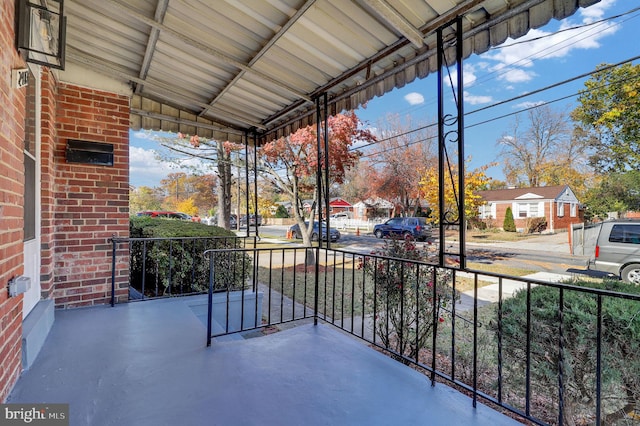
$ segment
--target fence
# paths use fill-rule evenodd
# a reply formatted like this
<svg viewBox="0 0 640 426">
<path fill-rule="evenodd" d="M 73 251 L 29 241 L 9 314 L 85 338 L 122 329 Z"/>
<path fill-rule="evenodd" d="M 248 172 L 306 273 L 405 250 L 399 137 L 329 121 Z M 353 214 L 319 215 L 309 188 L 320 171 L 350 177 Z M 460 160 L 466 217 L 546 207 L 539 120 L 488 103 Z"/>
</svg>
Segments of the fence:
<svg viewBox="0 0 640 426">
<path fill-rule="evenodd" d="M 640 296 L 608 290 L 550 283 L 477 271 L 460 271 L 418 261 L 372 254 L 365 255 L 339 250 L 280 248 L 279 249 L 211 250 L 207 252 L 212 263 L 216 257 L 242 251 L 254 260 L 258 290 L 264 292 L 261 324 L 253 323 L 235 331 L 249 330 L 306 319 L 321 320 L 365 341 L 401 362 L 423 369 L 433 381 L 444 381 L 472 393 L 474 404 L 480 398 L 539 424 L 560 424 L 577 421 L 596 425 L 624 416 L 631 411 L 640 394 L 637 378 L 640 373 L 640 344 L 634 335 L 639 329 Z M 497 285 L 498 303 L 484 304 L 477 296 L 477 289 L 488 284 Z M 502 289 L 519 284 L 521 290 L 511 298 Z M 218 280 L 215 266 L 210 274 L 210 290 Z M 460 303 L 461 298 L 469 298 L 473 298 L 465 304 Z M 208 343 L 214 336 L 209 329 Z"/>
<path fill-rule="evenodd" d="M 595 251 L 595 248 L 601 224 L 600 223 L 592 224 L 581 223 L 579 224 L 571 224 L 570 234 L 571 236 L 571 254 L 576 255 L 593 255 Z"/>
<path fill-rule="evenodd" d="M 410 241 L 388 241 L 397 245 L 391 252 L 365 254 L 316 248 L 247 248 L 252 239 L 206 242 L 195 239 L 133 239 L 114 239 L 114 253 L 118 245 L 140 246 L 131 256 L 142 265 L 164 266 L 164 292 L 157 293 L 157 278 L 150 287 L 141 274 L 141 291 L 144 298 L 208 292 L 207 341 L 215 337 L 304 320 L 323 321 L 365 341 L 399 361 L 423 370 L 433 382 L 444 381 L 469 393 L 475 406 L 478 399 L 512 412 L 537 424 L 609 424 L 632 413 L 640 396 L 640 314 L 640 295 L 621 290 L 634 289 L 612 281 L 606 289 L 547 282 L 478 271 L 442 267 L 416 260 L 423 255 Z M 478 289 L 487 285 L 496 287 L 497 302 L 489 303 L 478 298 Z M 164 244 L 165 261 L 150 263 L 152 245 Z M 190 269 L 178 258 L 188 255 L 207 271 L 204 286 L 200 269 Z M 190 274 L 198 276 L 197 287 L 182 280 Z M 506 288 L 520 288 L 512 297 Z M 230 306 L 233 300 L 242 302 L 235 307 Z M 254 297 L 246 297 L 249 286 Z M 221 303 L 213 303 L 215 294 Z"/>
<path fill-rule="evenodd" d="M 190 237 L 168 238 L 126 238 L 112 237 L 112 291 L 111 306 L 115 304 L 115 288 L 116 252 L 127 249 L 129 260 L 129 301 L 155 298 L 180 296 L 206 293 L 208 289 L 209 265 L 203 253 L 207 250 L 223 248 L 227 249 L 255 247 L 256 237 Z M 226 271 L 233 288 L 243 288 L 254 280 L 249 276 L 251 260 L 239 258 L 237 262 L 227 265 Z"/>
</svg>

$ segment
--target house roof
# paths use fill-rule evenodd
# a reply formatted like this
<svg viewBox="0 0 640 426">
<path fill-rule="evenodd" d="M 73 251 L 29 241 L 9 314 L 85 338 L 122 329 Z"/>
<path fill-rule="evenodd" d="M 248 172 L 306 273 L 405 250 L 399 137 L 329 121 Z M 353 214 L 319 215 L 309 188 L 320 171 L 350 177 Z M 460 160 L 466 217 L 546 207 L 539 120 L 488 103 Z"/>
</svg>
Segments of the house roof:
<svg viewBox="0 0 640 426">
<path fill-rule="evenodd" d="M 395 206 L 390 202 L 381 198 L 377 197 L 378 198 L 370 198 L 359 202 L 354 205 L 354 207 L 379 208 L 380 209 L 391 209 Z"/>
<path fill-rule="evenodd" d="M 337 207 L 352 207 L 352 205 L 348 202 L 343 199 L 339 198 L 332 198 L 330 201 L 330 206 Z"/>
<path fill-rule="evenodd" d="M 568 187 L 568 185 L 559 185 L 555 186 L 537 187 L 501 189 L 497 190 L 479 191 L 478 194 L 487 202 L 509 201 L 521 199 L 557 199 Z"/>
<path fill-rule="evenodd" d="M 64 3 L 67 20 L 66 45 L 66 70 L 58 75 L 61 81 L 95 87 L 97 75 L 105 77 L 134 94 L 131 105 L 131 128 L 180 132 L 221 140 L 241 141 L 247 131 L 263 139 L 284 135 L 315 122 L 315 101 L 326 92 L 331 114 L 355 108 L 374 98 L 437 70 L 436 30 L 461 15 L 464 41 L 463 57 L 482 53 L 506 40 L 519 37 L 551 20 L 564 18 L 600 0 L 289 0 L 269 1 L 247 0 L 224 1 L 114 0 L 75 0 Z M 454 34 L 449 26 L 442 31 L 447 40 Z"/>
</svg>

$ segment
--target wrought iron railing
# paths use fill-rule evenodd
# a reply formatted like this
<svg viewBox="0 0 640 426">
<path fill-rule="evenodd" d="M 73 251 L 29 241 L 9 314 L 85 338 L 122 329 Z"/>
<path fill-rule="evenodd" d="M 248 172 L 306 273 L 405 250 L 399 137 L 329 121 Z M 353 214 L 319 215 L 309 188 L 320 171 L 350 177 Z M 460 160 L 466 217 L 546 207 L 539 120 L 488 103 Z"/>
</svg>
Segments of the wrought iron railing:
<svg viewBox="0 0 640 426">
<path fill-rule="evenodd" d="M 590 424 L 610 423 L 633 413 L 640 395 L 640 295 L 627 293 L 618 283 L 615 290 L 547 282 L 480 271 L 441 267 L 415 260 L 318 248 L 256 248 L 253 238 L 220 239 L 216 238 L 113 238 L 114 272 L 116 252 L 129 254 L 132 271 L 152 269 L 153 274 L 132 272 L 132 289 L 142 294 L 142 299 L 207 293 L 207 345 L 215 337 L 253 330 L 267 331 L 274 326 L 304 320 L 323 321 L 357 337 L 401 362 L 423 369 L 433 382 L 445 381 L 472 396 L 474 407 L 478 399 L 539 424 L 562 424 L 566 422 Z M 116 290 L 114 274 L 112 293 Z"/>
<path fill-rule="evenodd" d="M 116 273 L 118 256 L 127 256 L 129 266 L 128 277 L 129 301 L 199 294 L 204 294 L 208 291 L 209 265 L 203 254 L 206 250 L 223 248 L 229 249 L 255 247 L 256 237 L 190 237 L 168 238 L 125 238 L 115 237 L 111 238 L 112 248 L 111 306 L 116 303 Z M 247 282 L 253 282 L 247 260 L 244 259 L 228 271 L 231 275 L 232 288 L 245 288 Z"/>
<path fill-rule="evenodd" d="M 321 320 L 362 339 L 401 362 L 423 369 L 434 382 L 445 381 L 472 395 L 474 407 L 478 399 L 539 424 L 562 424 L 569 419 L 578 423 L 599 424 L 631 411 L 640 391 L 637 378 L 640 373 L 640 347 L 635 330 L 640 330 L 640 296 L 598 288 L 546 282 L 479 271 L 441 267 L 418 261 L 337 250 L 294 248 L 212 250 L 205 252 L 212 264 L 216 258 L 242 255 L 251 258 L 255 288 L 263 297 L 252 299 L 250 305 L 239 309 L 254 311 L 254 319 L 230 330 L 228 324 L 212 331 L 212 291 L 215 285 L 231 289 L 219 281 L 217 267 L 210 268 L 208 345 L 213 337 L 306 319 Z M 488 288 L 494 288 L 493 297 L 479 297 Z M 510 290 L 520 288 L 513 296 Z M 225 315 L 230 315 L 228 302 Z"/>
</svg>

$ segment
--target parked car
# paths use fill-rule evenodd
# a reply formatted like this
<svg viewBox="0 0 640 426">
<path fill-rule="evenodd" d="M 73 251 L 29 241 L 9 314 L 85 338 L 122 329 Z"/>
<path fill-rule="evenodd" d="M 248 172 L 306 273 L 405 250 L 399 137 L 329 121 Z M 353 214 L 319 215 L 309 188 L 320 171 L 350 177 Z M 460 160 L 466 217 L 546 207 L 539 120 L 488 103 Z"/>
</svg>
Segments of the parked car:
<svg viewBox="0 0 640 426">
<path fill-rule="evenodd" d="M 330 215 L 330 219 L 333 220 L 344 220 L 349 219 L 349 214 L 346 212 L 340 212 L 338 213 L 337 213 Z"/>
<path fill-rule="evenodd" d="M 137 216 L 145 216 L 163 218 L 167 218 L 183 220 L 196 222 L 200 222 L 200 218 L 197 216 L 192 216 L 182 212 L 166 211 L 145 211 L 141 212 L 137 212 Z"/>
<path fill-rule="evenodd" d="M 249 214 L 249 222 L 250 226 L 261 226 L 262 224 L 262 216 L 253 214 Z M 247 215 L 242 215 L 240 219 L 240 226 L 246 226 L 247 224 Z"/>
<path fill-rule="evenodd" d="M 596 242 L 594 255 L 589 261 L 588 269 L 609 273 L 621 278 L 624 282 L 640 285 L 640 220 L 615 220 L 603 222 L 600 226 L 600 230 Z"/>
<path fill-rule="evenodd" d="M 293 235 L 294 238 L 301 239 L 302 237 L 302 232 L 298 224 L 294 224 L 289 228 L 289 232 Z M 319 222 L 315 220 L 311 236 L 311 241 L 317 241 L 319 233 Z M 332 242 L 338 241 L 341 237 L 340 233 L 336 228 L 331 228 L 329 234 Z M 326 222 L 323 222 L 322 231 L 322 238 L 325 242 L 327 239 L 327 226 Z M 309 227 L 309 222 L 305 222 L 305 226 Z"/>
<path fill-rule="evenodd" d="M 424 241 L 431 237 L 431 225 L 427 222 L 425 217 L 396 217 L 390 219 L 383 223 L 375 225 L 373 229 L 374 235 L 378 238 L 390 237 L 401 238 L 412 238 L 420 241 Z"/>
<path fill-rule="evenodd" d="M 233 214 L 230 214 L 229 221 L 231 231 L 232 230 L 237 229 L 237 215 Z M 208 223 L 210 225 L 218 226 L 218 216 L 216 213 L 215 215 L 209 218 Z"/>
<path fill-rule="evenodd" d="M 184 213 L 169 211 L 145 211 L 141 212 L 137 212 L 137 216 L 147 216 L 157 218 L 167 218 L 183 220 L 191 220 L 191 216 L 187 215 Z"/>
</svg>

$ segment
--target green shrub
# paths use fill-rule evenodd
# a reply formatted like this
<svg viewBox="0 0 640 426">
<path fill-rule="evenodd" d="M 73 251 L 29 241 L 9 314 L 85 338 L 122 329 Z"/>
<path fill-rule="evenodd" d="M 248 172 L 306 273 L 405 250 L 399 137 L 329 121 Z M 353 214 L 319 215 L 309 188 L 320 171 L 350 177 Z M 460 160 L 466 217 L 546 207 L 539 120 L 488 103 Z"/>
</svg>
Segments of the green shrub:
<svg viewBox="0 0 640 426">
<path fill-rule="evenodd" d="M 374 329 L 384 346 L 399 354 L 417 360 L 419 351 L 427 346 L 430 336 L 437 332 L 437 327 L 442 318 L 444 310 L 458 298 L 453 295 L 451 270 L 437 267 L 434 275 L 434 267 L 429 265 L 407 262 L 399 259 L 422 261 L 426 259 L 427 253 L 419 248 L 411 241 L 392 239 L 386 241 L 383 249 L 373 253 L 384 258 L 366 258 L 358 265 L 366 273 L 365 288 L 366 307 L 369 313 L 375 312 Z"/>
<path fill-rule="evenodd" d="M 276 211 L 275 216 L 277 218 L 288 218 L 289 216 L 289 215 L 286 209 L 283 205 L 279 205 Z"/>
<path fill-rule="evenodd" d="M 503 227 L 504 231 L 511 232 L 516 232 L 516 228 L 514 219 L 511 207 L 507 207 L 504 220 Z"/>
<path fill-rule="evenodd" d="M 130 221 L 130 237 L 149 239 L 141 241 L 132 241 L 130 245 L 130 285 L 147 297 L 207 292 L 209 284 L 209 259 L 203 252 L 210 249 L 241 248 L 244 244 L 244 240 L 236 236 L 233 232 L 214 226 L 178 220 L 143 217 L 132 217 Z M 215 291 L 245 289 L 247 277 L 252 270 L 250 257 L 241 252 L 217 252 L 214 259 L 215 281 Z"/>
<path fill-rule="evenodd" d="M 527 333 L 527 291 L 518 291 L 514 297 L 503 302 L 503 315 L 502 330 L 498 330 L 495 322 L 491 324 L 497 338 L 502 335 L 504 378 L 503 387 L 505 394 L 515 395 L 516 391 L 524 389 L 526 365 L 526 341 L 530 341 L 532 406 L 537 406 L 538 416 L 548 423 L 557 423 L 553 406 L 557 405 L 559 365 L 563 366 L 562 374 L 564 403 L 563 418 L 565 424 L 593 424 L 595 419 L 597 343 L 597 296 L 569 289 L 563 290 L 563 309 L 560 313 L 560 289 L 546 286 L 537 286 L 530 291 L 531 320 L 530 334 Z M 621 298 L 602 297 L 602 372 L 603 424 L 612 424 L 606 417 L 614 418 L 629 411 L 640 398 L 640 302 Z M 618 281 L 607 281 L 602 284 L 590 283 L 579 283 L 585 287 L 601 288 L 618 292 L 640 294 L 640 286 L 631 286 Z M 523 401 L 510 401 L 522 407 Z M 562 324 L 562 341 L 560 341 L 560 324 Z"/>
</svg>

